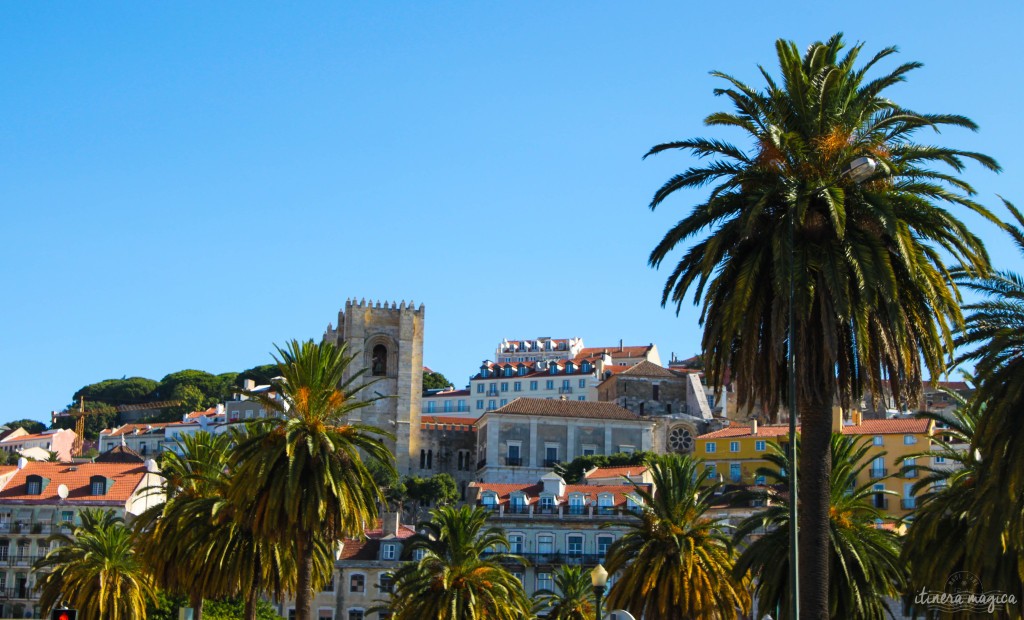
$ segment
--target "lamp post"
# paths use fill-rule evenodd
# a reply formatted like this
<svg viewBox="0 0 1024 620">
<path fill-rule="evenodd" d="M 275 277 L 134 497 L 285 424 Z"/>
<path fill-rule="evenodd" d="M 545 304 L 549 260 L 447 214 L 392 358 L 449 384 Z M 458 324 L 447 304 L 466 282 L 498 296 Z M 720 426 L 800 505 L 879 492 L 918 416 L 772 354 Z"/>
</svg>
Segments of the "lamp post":
<svg viewBox="0 0 1024 620">
<path fill-rule="evenodd" d="M 599 563 L 591 572 L 591 579 L 596 602 L 596 620 L 601 620 L 602 616 L 602 600 L 606 587 L 608 576 L 607 570 Z"/>
</svg>

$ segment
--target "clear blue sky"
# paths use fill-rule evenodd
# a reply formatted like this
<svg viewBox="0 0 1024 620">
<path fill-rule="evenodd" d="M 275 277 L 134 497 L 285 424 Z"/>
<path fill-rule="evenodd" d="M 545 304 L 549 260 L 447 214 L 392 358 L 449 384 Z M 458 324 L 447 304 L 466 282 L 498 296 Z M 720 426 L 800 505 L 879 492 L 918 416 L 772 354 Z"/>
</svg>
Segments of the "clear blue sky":
<svg viewBox="0 0 1024 620">
<path fill-rule="evenodd" d="M 773 64 L 775 38 L 793 38 L 802 46 L 840 30 L 872 51 L 899 44 L 900 59 L 926 63 L 890 96 L 913 109 L 969 115 L 981 125 L 980 133 L 948 132 L 939 139 L 995 156 L 1006 169 L 1000 176 L 972 167 L 966 174 L 986 204 L 997 206 L 996 193 L 1024 205 L 1019 44 L 1024 4 L 992 3 L 974 12 L 931 2 L 793 3 L 587 2 L 74 3 L 6 2 L 0 5 L 0 201 L 6 234 L 0 248 L 5 284 L 0 314 L 0 371 L 6 386 L 0 419 L 45 418 L 83 384 L 124 375 L 156 378 L 187 367 L 220 373 L 266 363 L 273 343 L 319 336 L 347 297 L 413 299 L 427 307 L 425 362 L 460 385 L 502 338 L 582 336 L 588 345 L 656 342 L 664 358 L 698 352 L 700 335 L 694 310 L 661 309 L 658 298 L 665 275 L 645 267 L 650 248 L 698 197 L 679 196 L 654 214 L 645 207 L 656 187 L 689 163 L 680 153 L 640 161 L 653 143 L 701 135 L 732 138 L 730 133 L 701 127 L 704 116 L 727 105 L 712 95 L 714 68 L 756 82 L 756 64 Z M 990 225 L 978 223 L 998 267 L 1024 270 L 1020 259 Z"/>
</svg>

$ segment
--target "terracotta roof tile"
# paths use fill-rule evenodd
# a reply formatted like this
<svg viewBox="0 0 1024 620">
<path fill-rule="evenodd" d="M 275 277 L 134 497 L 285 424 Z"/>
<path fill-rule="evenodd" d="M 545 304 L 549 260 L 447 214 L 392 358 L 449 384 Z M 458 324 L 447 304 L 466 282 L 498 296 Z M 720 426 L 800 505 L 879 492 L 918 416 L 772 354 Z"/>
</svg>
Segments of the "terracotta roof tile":
<svg viewBox="0 0 1024 620">
<path fill-rule="evenodd" d="M 105 429 L 100 432 L 101 435 L 112 436 L 130 435 L 136 433 L 143 433 L 155 431 L 158 432 L 168 427 L 183 425 L 183 422 L 153 422 L 151 423 L 138 423 L 126 424 L 120 427 L 113 429 Z"/>
<path fill-rule="evenodd" d="M 618 345 L 609 347 L 586 347 L 580 350 L 579 357 L 596 357 L 602 355 L 605 351 L 613 358 L 630 358 L 643 357 L 654 345 L 624 346 L 620 349 Z"/>
<path fill-rule="evenodd" d="M 731 426 L 698 436 L 697 439 L 708 439 L 733 438 L 751 436 L 751 430 L 749 425 L 737 425 Z M 760 438 L 762 437 L 769 438 L 788 435 L 789 429 L 788 425 L 759 425 L 758 431 L 756 436 Z M 799 426 L 797 430 L 799 433 Z"/>
<path fill-rule="evenodd" d="M 613 505 L 626 504 L 627 494 L 635 492 L 634 486 L 628 484 L 612 485 L 591 485 L 579 484 L 577 485 L 565 485 L 565 492 L 561 495 L 557 496 L 556 501 L 561 504 L 567 503 L 570 494 L 582 493 L 587 500 L 596 501 L 599 495 L 610 493 L 613 495 Z M 484 492 L 492 492 L 497 494 L 498 504 L 507 504 L 510 500 L 513 493 L 522 493 L 526 496 L 525 501 L 527 505 L 539 503 L 541 494 L 544 488 L 542 483 L 524 484 L 492 483 L 471 483 L 471 486 L 478 487 L 481 491 L 481 499 Z"/>
<path fill-rule="evenodd" d="M 622 374 L 627 375 L 645 377 L 654 377 L 677 378 L 680 376 L 670 370 L 646 360 L 644 360 L 626 369 Z"/>
<path fill-rule="evenodd" d="M 893 419 L 875 419 L 863 420 L 860 425 L 844 424 L 841 433 L 847 435 L 917 434 L 924 434 L 928 432 L 930 421 L 925 419 L 909 418 L 895 418 Z M 751 436 L 751 430 L 749 425 L 735 425 L 698 436 L 697 439 L 713 439 L 746 437 Z M 760 425 L 756 437 L 775 437 L 788 435 L 789 429 L 788 425 Z M 798 425 L 797 432 L 801 431 Z"/>
<path fill-rule="evenodd" d="M 11 502 L 30 504 L 45 504 L 59 501 L 58 488 L 62 483 L 69 488 L 68 503 L 85 503 L 94 502 L 99 504 L 124 503 L 139 486 L 147 472 L 145 465 L 134 463 L 84 463 L 74 464 L 39 462 L 28 462 L 25 467 L 16 473 L 0 493 L 0 503 Z M 91 495 L 90 476 L 102 476 L 114 481 L 104 496 Z M 39 495 L 28 495 L 26 478 L 30 475 L 38 475 L 50 481 Z"/>
<path fill-rule="evenodd" d="M 440 416 L 428 415 L 421 415 L 421 428 L 428 425 L 437 426 L 448 426 L 457 427 L 448 430 L 457 430 L 472 431 L 478 418 L 472 417 Z"/>
<path fill-rule="evenodd" d="M 60 432 L 74 432 L 69 429 L 61 429 L 56 432 L 47 432 L 30 434 L 7 438 L 0 440 L 4 443 L 16 443 L 24 441 L 31 441 L 55 437 Z"/>
<path fill-rule="evenodd" d="M 585 479 L 598 478 L 608 478 L 624 476 L 639 476 L 646 472 L 649 467 L 642 465 L 637 466 L 607 467 L 599 467 L 585 474 Z"/>
<path fill-rule="evenodd" d="M 573 400 L 565 400 L 522 398 L 517 398 L 506 405 L 495 410 L 490 413 L 502 415 L 533 415 L 581 418 L 630 420 L 640 420 L 645 419 L 628 410 L 608 402 L 597 402 Z"/>
</svg>

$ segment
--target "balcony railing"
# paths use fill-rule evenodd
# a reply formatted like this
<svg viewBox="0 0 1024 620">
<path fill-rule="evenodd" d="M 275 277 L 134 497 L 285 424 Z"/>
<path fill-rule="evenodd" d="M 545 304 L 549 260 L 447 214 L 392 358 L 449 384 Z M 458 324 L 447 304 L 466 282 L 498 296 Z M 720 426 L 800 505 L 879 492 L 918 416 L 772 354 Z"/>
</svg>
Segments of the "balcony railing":
<svg viewBox="0 0 1024 620">
<path fill-rule="evenodd" d="M 881 478 L 887 476 L 887 469 L 883 468 L 870 468 L 870 476 L 873 478 Z"/>
<path fill-rule="evenodd" d="M 512 457 L 510 456 L 505 458 L 505 462 L 506 466 L 517 467 L 522 466 L 523 462 L 521 457 Z"/>
<path fill-rule="evenodd" d="M 556 459 L 545 459 L 544 462 L 544 466 L 547 467 L 553 467 L 560 464 L 562 460 Z"/>
<path fill-rule="evenodd" d="M 566 565 L 572 565 L 595 566 L 601 563 L 605 560 L 605 554 L 585 553 L 576 553 L 556 551 L 557 552 L 526 553 L 515 554 L 525 559 L 533 566 Z"/>
<path fill-rule="evenodd" d="M 498 396 L 499 394 L 498 390 L 496 389 L 488 389 L 486 393 L 487 396 Z"/>
<path fill-rule="evenodd" d="M 570 394 L 573 392 L 573 388 L 564 386 L 558 389 L 558 393 L 561 394 Z"/>
<path fill-rule="evenodd" d="M 36 534 L 49 535 L 57 528 L 64 526 L 70 528 L 74 527 L 72 523 L 59 520 L 20 520 L 14 521 L 0 522 L 0 534 Z M 71 533 L 69 528 L 67 533 Z"/>
<path fill-rule="evenodd" d="M 10 588 L 4 588 L 0 589 L 0 600 L 33 600 L 39 597 L 38 596 L 34 589 L 26 585 L 25 586 Z"/>
<path fill-rule="evenodd" d="M 904 510 L 912 510 L 916 508 L 916 498 L 905 498 L 901 500 L 901 508 Z"/>
</svg>

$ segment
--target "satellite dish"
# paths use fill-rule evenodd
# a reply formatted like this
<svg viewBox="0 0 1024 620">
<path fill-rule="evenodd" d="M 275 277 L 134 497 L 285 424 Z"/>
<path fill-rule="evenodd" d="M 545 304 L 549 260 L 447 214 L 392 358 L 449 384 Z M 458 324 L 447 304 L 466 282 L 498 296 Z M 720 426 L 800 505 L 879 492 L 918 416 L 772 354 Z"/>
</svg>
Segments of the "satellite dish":
<svg viewBox="0 0 1024 620">
<path fill-rule="evenodd" d="M 67 498 L 69 494 L 69 490 L 66 484 L 59 484 L 57 491 L 58 496 L 63 500 Z"/>
</svg>

